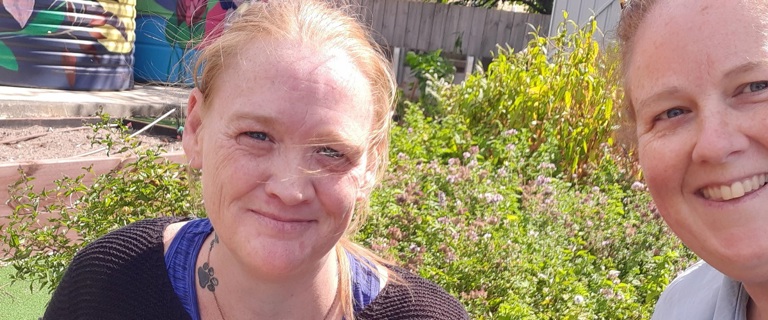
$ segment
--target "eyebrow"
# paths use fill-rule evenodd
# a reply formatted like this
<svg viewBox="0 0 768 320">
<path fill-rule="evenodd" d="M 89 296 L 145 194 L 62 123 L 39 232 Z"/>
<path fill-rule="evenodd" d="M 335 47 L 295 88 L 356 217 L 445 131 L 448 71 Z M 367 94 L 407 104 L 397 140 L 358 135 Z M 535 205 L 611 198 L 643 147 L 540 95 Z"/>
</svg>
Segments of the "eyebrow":
<svg viewBox="0 0 768 320">
<path fill-rule="evenodd" d="M 638 107 L 642 107 L 651 103 L 657 100 L 660 100 L 666 97 L 675 95 L 683 91 L 677 86 L 672 86 L 654 94 L 640 101 L 635 108 L 636 112 L 638 109 Z"/>
<path fill-rule="evenodd" d="M 245 112 L 236 112 L 231 115 L 231 121 L 244 121 L 255 122 L 265 126 L 269 128 L 273 128 L 278 125 L 276 119 L 266 116 L 260 115 L 256 115 L 251 113 Z"/>
<path fill-rule="evenodd" d="M 336 132 L 326 132 L 318 135 L 318 137 L 311 138 L 308 142 L 308 144 L 313 145 L 338 144 L 344 145 L 346 148 L 353 149 L 365 149 L 365 140 L 359 141 L 354 140 L 352 136 L 346 136 L 340 133 Z"/>
<path fill-rule="evenodd" d="M 735 67 L 726 72 L 724 75 L 726 78 L 734 76 L 741 73 L 745 73 L 762 67 L 768 67 L 768 61 L 762 60 L 756 61 L 750 61 Z"/>
</svg>

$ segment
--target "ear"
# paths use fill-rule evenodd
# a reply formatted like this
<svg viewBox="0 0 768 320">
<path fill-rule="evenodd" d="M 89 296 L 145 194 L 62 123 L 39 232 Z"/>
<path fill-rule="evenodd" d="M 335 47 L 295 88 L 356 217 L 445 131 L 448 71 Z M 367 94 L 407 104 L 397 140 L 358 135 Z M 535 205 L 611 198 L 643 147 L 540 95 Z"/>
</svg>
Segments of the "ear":
<svg viewBox="0 0 768 320">
<path fill-rule="evenodd" d="M 198 169 L 202 169 L 202 153 L 201 132 L 200 132 L 202 123 L 201 110 L 203 99 L 202 93 L 198 88 L 194 88 L 190 94 L 187 107 L 187 116 L 183 133 L 182 144 L 190 165 L 193 168 Z"/>
</svg>

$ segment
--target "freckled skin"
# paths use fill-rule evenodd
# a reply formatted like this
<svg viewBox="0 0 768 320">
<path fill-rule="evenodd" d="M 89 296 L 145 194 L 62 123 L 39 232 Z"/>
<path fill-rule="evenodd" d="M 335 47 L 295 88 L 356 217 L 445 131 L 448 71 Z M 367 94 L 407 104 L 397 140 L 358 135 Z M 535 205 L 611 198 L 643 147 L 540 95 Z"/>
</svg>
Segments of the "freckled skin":
<svg viewBox="0 0 768 320">
<path fill-rule="evenodd" d="M 716 268 L 752 288 L 751 295 L 759 288 L 768 288 L 768 186 L 732 201 L 711 201 L 702 196 L 701 190 L 706 187 L 731 184 L 758 174 L 768 173 L 768 90 L 752 90 L 768 79 L 768 38 L 765 34 L 765 14 L 751 8 L 741 1 L 683 0 L 659 2 L 644 20 L 634 40 L 634 51 L 628 66 L 627 84 L 638 121 L 637 131 L 640 162 L 653 198 L 666 222 L 688 247 Z M 752 63 L 751 68 L 738 68 Z"/>
<path fill-rule="evenodd" d="M 327 263 L 329 254 L 349 225 L 354 205 L 364 193 L 361 187 L 366 171 L 366 145 L 372 123 L 372 92 L 363 76 L 350 62 L 351 58 L 340 52 L 324 48 L 319 50 L 297 43 L 267 43 L 275 49 L 265 56 L 262 43 L 253 43 L 237 55 L 237 63 L 224 66 L 204 116 L 201 106 L 192 106 L 189 120 L 202 119 L 201 129 L 191 131 L 188 154 L 192 154 L 193 166 L 202 167 L 203 196 L 207 213 L 221 240 L 222 247 L 246 272 L 262 279 L 274 281 L 317 272 Z M 321 152 L 327 147 L 345 154 L 337 159 Z"/>
</svg>

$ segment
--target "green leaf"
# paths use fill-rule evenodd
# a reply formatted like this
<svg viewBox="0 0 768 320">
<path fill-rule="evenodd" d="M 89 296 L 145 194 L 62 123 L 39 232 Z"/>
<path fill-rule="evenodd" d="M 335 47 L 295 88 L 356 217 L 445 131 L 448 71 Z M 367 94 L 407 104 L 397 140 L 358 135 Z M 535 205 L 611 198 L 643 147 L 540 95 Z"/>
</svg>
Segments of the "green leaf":
<svg viewBox="0 0 768 320">
<path fill-rule="evenodd" d="M 167 9 L 159 4 L 154 0 L 140 0 L 136 2 L 136 10 L 138 14 L 148 14 L 161 16 L 166 17 L 170 17 L 173 13 L 172 11 Z M 209 2 L 214 2 L 213 0 Z"/>
<path fill-rule="evenodd" d="M 15 56 L 8 46 L 4 42 L 0 40 L 0 67 L 14 71 L 18 71 L 18 63 Z"/>
<path fill-rule="evenodd" d="M 19 245 L 19 239 L 17 234 L 13 234 L 12 236 L 11 234 L 11 241 L 10 246 L 14 248 L 17 248 Z"/>
</svg>

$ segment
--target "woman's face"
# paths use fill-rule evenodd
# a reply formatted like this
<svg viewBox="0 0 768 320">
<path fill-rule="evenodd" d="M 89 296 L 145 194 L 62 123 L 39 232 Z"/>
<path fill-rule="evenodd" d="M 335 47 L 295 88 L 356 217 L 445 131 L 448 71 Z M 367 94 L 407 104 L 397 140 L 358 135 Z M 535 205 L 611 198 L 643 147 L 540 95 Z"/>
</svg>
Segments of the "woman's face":
<svg viewBox="0 0 768 320">
<path fill-rule="evenodd" d="M 768 190 L 765 186 L 768 173 L 768 39 L 765 26 L 761 21 L 765 14 L 738 1 L 696 0 L 659 2 L 638 29 L 628 67 L 627 84 L 638 121 L 637 132 L 640 161 L 651 193 L 663 217 L 674 232 L 699 256 L 730 276 L 745 281 L 768 281 Z"/>
<path fill-rule="evenodd" d="M 202 98 L 197 90 L 190 99 L 188 127 L 201 120 L 203 125 L 192 129 L 184 138 L 185 148 L 194 166 L 202 168 L 203 197 L 207 212 L 222 242 L 239 262 L 258 275 L 280 277 L 318 269 L 349 225 L 355 203 L 366 195 L 364 186 L 371 176 L 366 169 L 373 100 L 369 83 L 351 62 L 351 57 L 337 51 L 312 49 L 300 44 L 279 44 L 259 42 L 248 44 L 226 64 L 217 79 L 214 91 L 204 113 L 201 108 Z"/>
</svg>

